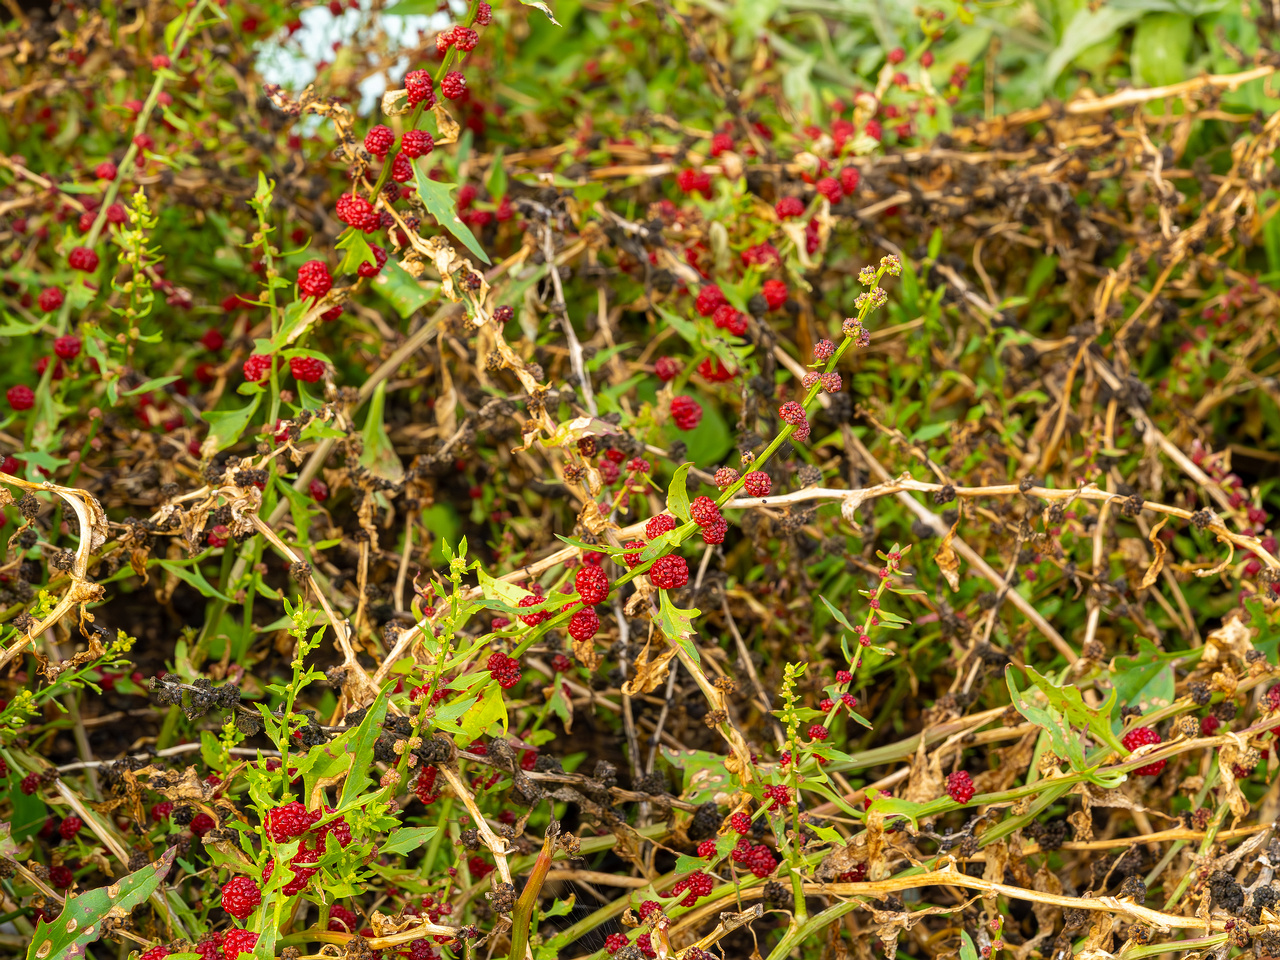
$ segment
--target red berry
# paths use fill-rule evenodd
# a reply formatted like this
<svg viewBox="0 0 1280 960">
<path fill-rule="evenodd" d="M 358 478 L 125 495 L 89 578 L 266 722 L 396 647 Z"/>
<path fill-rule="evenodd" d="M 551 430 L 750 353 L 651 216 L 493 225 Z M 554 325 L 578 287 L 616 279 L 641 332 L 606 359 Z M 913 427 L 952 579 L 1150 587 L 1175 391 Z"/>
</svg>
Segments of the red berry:
<svg viewBox="0 0 1280 960">
<path fill-rule="evenodd" d="M 851 711 L 856 708 L 858 701 L 851 693 L 843 693 L 840 698 L 843 704 Z"/>
<path fill-rule="evenodd" d="M 370 201 L 353 194 L 342 194 L 336 204 L 336 214 L 341 221 L 358 230 L 368 233 L 377 229 L 380 224 L 380 218 Z"/>
<path fill-rule="evenodd" d="M 725 519 L 721 518 L 711 524 L 702 528 L 701 533 L 703 542 L 709 545 L 714 545 L 723 543 L 727 535 L 728 528 L 728 524 Z"/>
<path fill-rule="evenodd" d="M 615 954 L 623 948 L 629 946 L 629 941 L 625 934 L 617 932 L 608 935 L 605 940 L 605 949 L 607 953 L 611 955 Z"/>
<path fill-rule="evenodd" d="M 695 303 L 695 309 L 701 316 L 708 317 L 712 316 L 718 307 L 726 302 L 723 292 L 719 286 L 712 284 L 708 284 L 700 287 Z"/>
<path fill-rule="evenodd" d="M 825 698 L 820 701 L 818 709 L 823 712 L 828 712 L 834 708 L 835 702 L 830 698 Z"/>
<path fill-rule="evenodd" d="M 655 912 L 660 910 L 660 904 L 655 901 L 649 900 L 643 902 L 638 909 L 637 913 L 642 921 L 647 919 Z"/>
<path fill-rule="evenodd" d="M 1158 744 L 1162 742 L 1162 738 L 1156 730 L 1150 727 L 1137 727 L 1127 732 L 1121 742 L 1126 749 L 1134 751 L 1143 746 Z M 1155 776 L 1162 772 L 1168 761 L 1162 759 L 1151 764 L 1135 769 L 1134 773 L 1140 776 Z"/>
<path fill-rule="evenodd" d="M 775 809 L 779 806 L 788 806 L 791 802 L 790 788 L 783 784 L 778 784 L 766 788 L 764 792 L 766 798 L 770 800 L 767 808 L 771 810 Z"/>
<path fill-rule="evenodd" d="M 321 813 L 310 814 L 304 805 L 296 801 L 270 809 L 267 813 L 265 824 L 265 832 L 274 843 L 284 843 L 301 836 L 319 819 Z"/>
<path fill-rule="evenodd" d="M 243 876 L 236 876 L 223 885 L 221 892 L 223 909 L 236 919 L 245 920 L 262 901 L 261 893 L 258 887 L 250 878 Z"/>
<path fill-rule="evenodd" d="M 688 431 L 696 428 L 702 417 L 703 411 L 701 405 L 692 398 L 686 395 L 681 395 L 673 398 L 671 402 L 671 412 L 674 423 L 681 430 Z"/>
<path fill-rule="evenodd" d="M 855 194 L 860 182 L 860 171 L 855 167 L 843 167 L 839 174 L 840 185 L 845 194 L 850 195 Z"/>
<path fill-rule="evenodd" d="M 765 280 L 762 289 L 762 293 L 769 308 L 776 310 L 784 305 L 788 297 L 788 290 L 786 285 L 783 281 L 775 279 Z"/>
<path fill-rule="evenodd" d="M 83 246 L 73 248 L 68 257 L 68 263 L 71 268 L 82 272 L 91 273 L 97 270 L 99 263 L 98 255 L 92 250 Z"/>
<path fill-rule="evenodd" d="M 686 561 L 681 557 L 668 555 L 657 559 L 654 563 L 649 572 L 650 579 L 657 588 L 670 590 L 685 586 L 688 582 L 689 573 Z"/>
<path fill-rule="evenodd" d="M 491 23 L 492 17 L 492 10 L 491 5 L 483 0 L 479 0 L 473 21 L 478 25 L 487 25 Z"/>
<path fill-rule="evenodd" d="M 639 551 L 645 547 L 645 543 L 638 541 L 628 541 L 623 546 L 628 549 L 637 551 L 623 554 L 621 559 L 630 570 L 639 564 L 641 555 Z"/>
<path fill-rule="evenodd" d="M 808 733 L 811 740 L 818 741 L 825 741 L 829 736 L 829 730 L 821 724 L 814 724 L 809 727 Z"/>
<path fill-rule="evenodd" d="M 739 478 L 738 471 L 732 468 L 722 467 L 717 470 L 713 476 L 713 480 L 718 489 L 723 490 L 737 482 Z"/>
<path fill-rule="evenodd" d="M 50 287 L 41 291 L 37 301 L 40 308 L 43 312 L 52 312 L 61 307 L 65 299 L 64 293 L 62 289 L 55 287 Z"/>
<path fill-rule="evenodd" d="M 713 858 L 716 854 L 717 848 L 716 841 L 712 839 L 702 840 L 697 847 L 697 854 L 700 858 L 707 859 Z"/>
<path fill-rule="evenodd" d="M 557 653 L 552 659 L 551 665 L 556 673 L 565 673 L 572 669 L 573 665 L 572 661 L 562 653 Z"/>
<path fill-rule="evenodd" d="M 423 102 L 427 110 L 435 105 L 435 98 L 432 78 L 426 70 L 415 70 L 406 74 L 404 81 L 408 98 L 408 102 L 411 107 Z"/>
<path fill-rule="evenodd" d="M 835 351 L 835 344 L 831 341 L 827 339 L 820 339 L 814 346 L 814 356 L 817 361 L 825 361 L 831 358 Z"/>
<path fill-rule="evenodd" d="M 155 140 L 149 135 L 144 133 L 136 135 L 132 138 L 132 142 L 138 147 L 140 151 L 147 151 L 154 150 L 155 144 Z"/>
<path fill-rule="evenodd" d="M 500 652 L 496 652 L 490 656 L 487 664 L 488 670 L 504 690 L 515 686 L 519 681 L 521 677 L 518 661 Z"/>
<path fill-rule="evenodd" d="M 504 304 L 496 308 L 493 313 L 493 318 L 496 322 L 504 325 L 510 322 L 514 319 L 514 311 L 512 307 Z"/>
<path fill-rule="evenodd" d="M 822 177 L 815 186 L 815 189 L 833 205 L 839 202 L 842 198 L 843 192 L 839 183 L 835 178 L 829 177 Z"/>
<path fill-rule="evenodd" d="M 531 614 L 521 615 L 520 619 L 529 626 L 536 626 L 546 620 L 550 615 L 549 611 L 544 610 L 535 612 Z M 518 607 L 528 607 L 540 605 L 544 602 L 542 598 L 532 594 L 528 594 L 520 599 L 518 603 Z"/>
<path fill-rule="evenodd" d="M 645 532 L 646 536 L 649 540 L 653 540 L 665 533 L 675 529 L 678 525 L 674 517 L 668 514 L 660 514 L 653 517 L 646 523 Z"/>
<path fill-rule="evenodd" d="M 906 54 L 904 49 L 900 47 L 892 49 L 888 52 L 887 57 L 889 63 L 895 65 L 902 63 L 905 59 Z"/>
<path fill-rule="evenodd" d="M 214 819 L 208 814 L 201 812 L 194 817 L 189 826 L 190 830 L 197 836 L 202 837 L 216 826 Z"/>
<path fill-rule="evenodd" d="M 785 422 L 794 426 L 798 426 L 806 422 L 805 412 L 803 407 L 797 401 L 786 401 L 781 406 L 778 412 L 781 419 Z"/>
<path fill-rule="evenodd" d="M 312 260 L 302 265 L 298 272 L 298 285 L 301 292 L 304 296 L 318 298 L 322 297 L 332 289 L 332 279 L 327 265 L 324 261 Z"/>
<path fill-rule="evenodd" d="M 935 60 L 934 54 L 930 51 L 927 50 L 921 54 L 920 63 L 926 68 L 928 68 L 932 66 Z"/>
<path fill-rule="evenodd" d="M 788 196 L 780 199 L 775 205 L 775 211 L 779 219 L 792 219 L 802 216 L 805 210 L 805 204 L 799 198 Z"/>
<path fill-rule="evenodd" d="M 147 950 L 141 954 L 139 960 L 163 960 L 170 955 L 170 948 L 165 945 L 158 945 Z"/>
<path fill-rule="evenodd" d="M 364 261 L 360 263 L 357 269 L 357 273 L 360 277 L 369 278 L 376 276 L 381 272 L 387 262 L 388 256 L 383 248 L 375 244 L 370 244 L 370 248 L 375 258 L 375 262 Z"/>
<path fill-rule="evenodd" d="M 600 620 L 594 609 L 590 607 L 583 607 L 578 609 L 571 615 L 568 626 L 568 632 L 573 639 L 579 642 L 586 642 L 592 639 L 598 631 L 600 626 Z"/>
<path fill-rule="evenodd" d="M 98 164 L 95 170 L 95 176 L 100 179 L 108 181 L 114 181 L 118 173 L 118 169 L 116 165 L 108 160 Z"/>
<path fill-rule="evenodd" d="M 607 576 L 599 567 L 591 566 L 584 566 L 577 573 L 575 577 L 575 586 L 585 605 L 593 605 L 601 603 L 607 598 L 609 590 L 609 584 Z"/>
<path fill-rule="evenodd" d="M 31 388 L 25 385 L 16 385 L 6 390 L 6 398 L 12 409 L 16 411 L 23 411 L 31 409 L 35 402 L 35 395 Z"/>
<path fill-rule="evenodd" d="M 364 142 L 364 147 L 369 153 L 379 157 L 384 157 L 395 144 L 395 135 L 390 128 L 381 124 L 373 126 L 367 133 Z"/>
<path fill-rule="evenodd" d="M 78 356 L 81 350 L 81 339 L 74 335 L 66 335 L 55 339 L 54 344 L 54 354 L 61 359 L 69 361 Z"/>
<path fill-rule="evenodd" d="M 744 482 L 744 488 L 751 497 L 761 498 L 769 495 L 771 488 L 771 478 L 765 473 L 761 471 L 753 471 L 745 475 Z"/>
<path fill-rule="evenodd" d="M 323 502 L 328 499 L 329 493 L 327 485 L 322 481 L 318 479 L 312 479 L 309 484 L 308 491 L 312 498 L 318 502 Z"/>
<path fill-rule="evenodd" d="M 407 155 L 411 160 L 430 154 L 434 148 L 434 143 L 432 135 L 426 131 L 416 130 L 410 130 L 403 135 L 401 143 L 401 155 Z"/>
<path fill-rule="evenodd" d="M 478 41 L 478 35 L 475 30 L 460 26 L 453 27 L 453 44 L 459 51 L 466 52 L 471 52 L 475 47 Z"/>
<path fill-rule="evenodd" d="M 115 225 L 120 225 L 126 222 L 127 216 L 126 208 L 121 203 L 111 203 L 106 210 L 106 219 L 108 223 Z"/>
<path fill-rule="evenodd" d="M 655 362 L 655 374 L 662 382 L 668 382 L 680 374 L 681 365 L 673 358 L 665 356 L 658 358 Z"/>
<path fill-rule="evenodd" d="M 336 932 L 342 932 L 355 933 L 357 926 L 357 919 L 354 912 L 339 904 L 331 906 L 329 917 L 328 930 Z"/>
<path fill-rule="evenodd" d="M 946 793 L 954 801 L 961 804 L 967 804 L 974 796 L 975 790 L 970 774 L 966 771 L 961 770 L 949 774 L 946 780 Z"/>
<path fill-rule="evenodd" d="M 709 154 L 713 157 L 718 157 L 723 153 L 732 150 L 734 146 L 734 142 L 731 136 L 726 133 L 718 133 L 712 136 Z"/>
<path fill-rule="evenodd" d="M 1210 715 L 1202 718 L 1200 724 L 1201 736 L 1208 737 L 1215 735 L 1216 731 L 1220 724 L 1219 718 Z"/>
<path fill-rule="evenodd" d="M 721 515 L 717 506 L 711 498 L 704 496 L 699 496 L 693 500 L 690 506 L 691 518 L 700 526 L 708 526 L 720 519 Z"/>
<path fill-rule="evenodd" d="M 414 178 L 414 170 L 411 158 L 410 158 L 402 151 L 395 156 L 392 165 L 392 171 L 391 175 L 393 180 L 399 183 L 405 183 Z"/>
<path fill-rule="evenodd" d="M 243 362 L 243 372 L 245 379 L 251 382 L 258 382 L 266 379 L 273 361 L 271 355 L 263 355 L 253 354 Z"/>
<path fill-rule="evenodd" d="M 312 357 L 292 357 L 289 361 L 290 372 L 294 378 L 302 382 L 315 383 L 323 377 L 326 366 L 322 360 Z"/>
<path fill-rule="evenodd" d="M 448 99 L 457 100 L 463 97 L 467 90 L 466 81 L 462 73 L 458 71 L 449 71 L 441 80 L 441 94 Z"/>
<path fill-rule="evenodd" d="M 258 938 L 258 934 L 252 931 L 241 929 L 234 929 L 226 932 L 222 946 L 223 955 L 226 960 L 237 960 L 241 955 L 252 954 Z M 286 885 L 285 889 L 287 893 L 290 885 Z M 311 870 L 309 875 L 316 871 Z"/>
<path fill-rule="evenodd" d="M 751 817 L 744 812 L 736 812 L 729 819 L 729 827 L 739 834 L 744 835 L 750 832 L 752 826 Z"/>
<path fill-rule="evenodd" d="M 63 839 L 70 840 L 74 838 L 83 827 L 83 822 L 78 816 L 70 816 L 63 820 L 59 828 L 59 833 Z"/>
</svg>

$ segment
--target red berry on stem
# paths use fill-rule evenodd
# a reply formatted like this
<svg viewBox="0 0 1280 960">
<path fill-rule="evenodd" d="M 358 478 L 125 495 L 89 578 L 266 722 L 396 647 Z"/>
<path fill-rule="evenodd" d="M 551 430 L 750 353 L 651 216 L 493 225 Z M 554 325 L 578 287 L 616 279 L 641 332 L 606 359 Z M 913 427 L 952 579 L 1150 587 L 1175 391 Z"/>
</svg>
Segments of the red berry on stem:
<svg viewBox="0 0 1280 960">
<path fill-rule="evenodd" d="M 644 535 L 650 539 L 654 540 L 677 527 L 676 518 L 667 513 L 661 513 L 654 517 L 650 517 L 648 522 L 644 526 Z"/>
<path fill-rule="evenodd" d="M 427 70 L 415 70 L 406 74 L 404 80 L 408 98 L 408 102 L 411 107 L 421 103 L 425 104 L 425 108 L 429 109 L 435 105 L 435 98 L 432 79 Z"/>
<path fill-rule="evenodd" d="M 68 256 L 68 264 L 73 269 L 88 273 L 95 272 L 99 264 L 99 259 L 97 254 L 88 247 L 74 247 Z"/>
<path fill-rule="evenodd" d="M 322 297 L 332 289 L 332 279 L 327 265 L 324 261 L 312 260 L 302 265 L 298 272 L 298 285 L 301 292 L 304 296 L 318 298 Z"/>
<path fill-rule="evenodd" d="M 318 381 L 324 376 L 325 365 L 322 360 L 312 357 L 292 357 L 289 361 L 290 372 L 294 378 L 302 382 L 313 383 Z"/>
<path fill-rule="evenodd" d="M 768 496 L 771 489 L 771 478 L 765 473 L 761 471 L 751 471 L 744 479 L 744 488 L 750 496 L 760 498 Z"/>
<path fill-rule="evenodd" d="M 7 400 L 12 409 L 16 411 L 23 411 L 31 409 L 35 402 L 35 395 L 31 388 L 25 385 L 16 385 L 7 389 L 6 396 Z"/>
<path fill-rule="evenodd" d="M 223 885 L 221 893 L 223 909 L 236 919 L 245 920 L 261 902 L 261 893 L 258 887 L 250 878 L 243 876 L 236 876 Z"/>
<path fill-rule="evenodd" d="M 246 380 L 253 382 L 258 382 L 266 379 L 274 359 L 269 355 L 262 355 L 254 354 L 244 361 L 242 369 Z"/>
<path fill-rule="evenodd" d="M 585 566 L 577 572 L 575 579 L 575 586 L 582 598 L 583 604 L 592 605 L 602 603 L 607 597 L 609 590 L 609 584 L 607 576 L 598 566 Z"/>
<path fill-rule="evenodd" d="M 662 382 L 668 382 L 678 376 L 680 372 L 681 366 L 678 361 L 670 357 L 665 356 L 658 358 L 655 362 L 655 374 Z"/>
<path fill-rule="evenodd" d="M 1162 742 L 1162 738 L 1156 730 L 1150 727 L 1136 727 L 1126 733 L 1121 742 L 1127 750 L 1134 751 L 1143 746 L 1158 744 Z M 1155 776 L 1162 772 L 1168 761 L 1162 759 L 1153 763 L 1135 769 L 1134 773 L 1140 776 Z"/>
<path fill-rule="evenodd" d="M 687 562 L 681 557 L 668 555 L 657 559 L 649 571 L 650 579 L 657 588 L 670 590 L 685 586 L 688 582 L 689 574 Z"/>
<path fill-rule="evenodd" d="M 64 293 L 61 288 L 51 287 L 41 291 L 37 301 L 40 308 L 44 313 L 52 312 L 61 307 L 65 299 Z"/>
<path fill-rule="evenodd" d="M 578 609 L 571 615 L 568 626 L 568 632 L 575 641 L 584 642 L 591 640 L 599 630 L 600 620 L 594 609 L 590 607 L 583 607 Z"/>
<path fill-rule="evenodd" d="M 679 429 L 687 431 L 695 429 L 701 420 L 703 412 L 701 405 L 692 398 L 686 395 L 681 395 L 673 398 L 671 402 L 671 412 L 673 421 Z"/>
<path fill-rule="evenodd" d="M 466 81 L 462 73 L 458 71 L 449 71 L 441 80 L 441 94 L 450 100 L 457 100 L 464 96 L 467 90 Z"/>
<path fill-rule="evenodd" d="M 946 780 L 946 793 L 954 801 L 961 804 L 967 804 L 974 796 L 975 790 L 970 774 L 963 770 L 950 773 Z"/>
<path fill-rule="evenodd" d="M 430 154 L 434 148 L 434 143 L 432 135 L 426 131 L 416 130 L 411 130 L 404 133 L 401 142 L 401 155 L 407 155 L 411 160 Z"/>
<path fill-rule="evenodd" d="M 371 154 L 384 158 L 395 143 L 395 135 L 390 128 L 381 124 L 373 126 L 367 133 L 364 142 L 365 149 Z"/>
</svg>

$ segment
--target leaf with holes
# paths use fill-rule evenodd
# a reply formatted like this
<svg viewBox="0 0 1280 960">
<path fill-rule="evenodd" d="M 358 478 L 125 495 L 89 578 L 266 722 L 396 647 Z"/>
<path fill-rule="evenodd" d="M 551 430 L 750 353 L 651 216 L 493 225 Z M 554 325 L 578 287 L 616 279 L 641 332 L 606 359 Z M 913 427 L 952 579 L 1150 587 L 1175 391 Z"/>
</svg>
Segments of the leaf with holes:
<svg viewBox="0 0 1280 960">
<path fill-rule="evenodd" d="M 471 231 L 458 217 L 452 193 L 457 185 L 431 180 L 419 163 L 414 162 L 415 182 L 419 195 L 429 213 L 436 219 L 440 226 L 447 230 L 473 253 L 487 264 L 491 262 Z"/>
<path fill-rule="evenodd" d="M 125 919 L 132 909 L 148 899 L 168 873 L 176 856 L 177 847 L 170 847 L 158 860 L 110 885 L 89 890 L 67 901 L 60 915 L 52 923 L 40 922 L 27 952 L 27 960 L 65 960 L 86 956 L 86 946 L 102 937 L 102 921 L 109 919 Z"/>
</svg>

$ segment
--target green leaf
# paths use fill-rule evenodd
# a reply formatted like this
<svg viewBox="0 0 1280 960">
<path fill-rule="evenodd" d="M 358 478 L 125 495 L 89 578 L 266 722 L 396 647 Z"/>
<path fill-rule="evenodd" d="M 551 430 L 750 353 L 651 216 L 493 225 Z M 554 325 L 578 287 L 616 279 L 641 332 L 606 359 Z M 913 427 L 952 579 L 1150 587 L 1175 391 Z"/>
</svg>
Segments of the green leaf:
<svg viewBox="0 0 1280 960">
<path fill-rule="evenodd" d="M 503 160 L 503 148 L 499 147 L 493 158 L 489 174 L 486 183 L 486 188 L 491 198 L 496 201 L 506 195 L 508 182 Z"/>
<path fill-rule="evenodd" d="M 369 775 L 373 762 L 374 746 L 381 733 L 382 722 L 387 712 L 387 697 L 381 690 L 362 720 L 352 741 L 351 764 L 350 771 L 344 782 L 339 805 L 345 808 L 350 803 L 358 802 L 360 795 L 373 780 Z"/>
<path fill-rule="evenodd" d="M 374 254 L 362 232 L 352 229 L 348 229 L 334 246 L 345 251 L 345 256 L 339 269 L 342 274 L 350 274 L 355 273 L 361 264 L 367 262 L 371 264 L 377 263 Z"/>
<path fill-rule="evenodd" d="M 1120 718 L 1118 708 L 1122 704 L 1140 707 L 1144 713 L 1169 705 L 1174 698 L 1175 676 L 1172 662 L 1186 653 L 1167 653 L 1159 648 L 1148 638 L 1141 636 L 1138 640 L 1138 651 L 1133 657 L 1116 657 L 1113 666 L 1112 684 L 1116 694 L 1115 700 L 1116 714 L 1113 720 L 1113 728 Z"/>
<path fill-rule="evenodd" d="M 401 0 L 382 11 L 383 15 L 398 16 L 423 15 L 434 15 L 439 11 L 438 0 Z"/>
<path fill-rule="evenodd" d="M 692 465 L 690 462 L 684 462 L 677 468 L 668 489 L 667 502 L 667 509 L 682 522 L 688 522 L 690 518 L 690 508 L 688 495 L 686 487 L 688 473 Z"/>
<path fill-rule="evenodd" d="M 660 607 L 659 616 L 656 622 L 659 628 L 671 641 L 679 646 L 695 663 L 701 660 L 694 640 L 696 633 L 693 627 L 693 619 L 700 615 L 700 609 L 684 609 L 676 607 L 670 598 L 669 591 L 660 589 Z"/>
<path fill-rule="evenodd" d="M 962 941 L 960 951 L 960 956 L 961 960 L 978 960 L 978 955 L 972 939 L 967 931 L 962 930 Z"/>
<path fill-rule="evenodd" d="M 680 798 L 690 803 L 700 804 L 714 798 L 716 794 L 732 789 L 731 785 L 734 781 L 724 765 L 725 757 L 705 751 L 673 748 L 662 745 L 660 750 L 664 758 L 674 767 L 683 772 L 683 784 Z"/>
<path fill-rule="evenodd" d="M 1050 55 L 1044 65 L 1040 78 L 1042 90 L 1047 92 L 1065 69 L 1085 50 L 1106 39 L 1143 15 L 1141 10 L 1118 9 L 1110 5 L 1104 5 L 1095 10 L 1083 5 L 1075 14 L 1063 33 L 1058 46 Z"/>
<path fill-rule="evenodd" d="M 154 390 L 160 389 L 170 383 L 180 380 L 181 376 L 167 376 L 149 380 L 134 389 L 125 392 L 121 395 L 127 397 L 136 396 Z"/>
<path fill-rule="evenodd" d="M 825 596 L 819 595 L 819 598 L 833 616 L 836 621 L 846 629 L 852 632 L 856 632 L 854 627 L 848 620 L 845 615 L 826 599 Z"/>
<path fill-rule="evenodd" d="M 1026 674 L 1045 695 L 1052 706 L 1062 712 L 1072 725 L 1083 728 L 1096 740 L 1106 744 L 1123 756 L 1127 751 L 1112 731 L 1110 720 L 1113 706 L 1118 698 L 1114 687 L 1106 702 L 1098 708 L 1091 707 L 1085 703 L 1079 690 L 1074 686 L 1059 686 L 1029 665 L 1025 669 Z"/>
<path fill-rule="evenodd" d="M 457 736 L 458 740 L 472 741 L 486 732 L 493 723 L 501 721 L 504 736 L 508 729 L 508 717 L 502 689 L 496 681 L 488 684 L 484 694 L 476 703 L 472 705 L 462 717 L 462 730 Z"/>
<path fill-rule="evenodd" d="M 702 338 L 695 323 L 677 315 L 671 311 L 659 306 L 655 308 L 657 312 L 669 326 L 677 332 L 687 342 L 696 347 L 702 347 Z"/>
<path fill-rule="evenodd" d="M 86 956 L 86 946 L 102 937 L 102 921 L 109 916 L 127 916 L 132 909 L 148 899 L 169 872 L 177 852 L 177 847 L 169 847 L 159 859 L 113 884 L 88 890 L 67 900 L 60 915 L 52 924 L 40 921 L 27 953 L 28 960 L 68 959 Z"/>
<path fill-rule="evenodd" d="M 210 424 L 209 437 L 216 441 L 216 451 L 221 451 L 238 442 L 242 434 L 252 420 L 258 408 L 261 398 L 259 393 L 247 406 L 238 409 L 206 411 L 202 415 L 204 420 Z"/>
<path fill-rule="evenodd" d="M 383 422 L 386 391 L 386 380 L 379 382 L 371 401 L 362 434 L 363 446 L 360 463 L 376 476 L 394 483 L 399 483 L 404 477 L 403 466 L 391 443 Z"/>
<path fill-rule="evenodd" d="M 383 297 L 402 318 L 406 319 L 421 307 L 435 299 L 436 291 L 416 279 L 410 274 L 394 259 L 390 259 L 371 284 L 371 289 Z"/>
<path fill-rule="evenodd" d="M 431 841 L 439 831 L 439 826 L 407 828 L 396 829 L 391 832 L 387 841 L 379 846 L 379 853 L 405 855 L 412 852 Z"/>
<path fill-rule="evenodd" d="M 1142 18 L 1135 29 L 1130 51 L 1130 66 L 1134 75 L 1149 86 L 1164 86 L 1179 82 L 1186 78 L 1187 63 L 1194 32 L 1194 19 L 1184 13 L 1150 13 Z"/>
<path fill-rule="evenodd" d="M 430 179 L 418 161 L 413 161 L 415 181 L 419 195 L 428 211 L 442 227 L 446 229 L 487 265 L 491 262 L 471 231 L 457 216 L 456 205 L 451 193 L 456 188 L 457 184 L 447 184 Z"/>
<path fill-rule="evenodd" d="M 1069 759 L 1073 769 L 1078 771 L 1086 765 L 1083 750 L 1079 736 L 1070 730 L 1062 713 L 1050 707 L 1037 705 L 1028 700 L 1018 688 L 1014 675 L 1014 667 L 1006 667 L 1006 680 L 1013 706 L 1030 722 L 1040 727 L 1049 737 L 1055 754 Z"/>
<path fill-rule="evenodd" d="M 205 578 L 196 561 L 184 561 L 155 560 L 151 561 L 196 589 L 205 597 L 218 599 L 230 604 L 235 602 L 219 591 Z"/>
</svg>

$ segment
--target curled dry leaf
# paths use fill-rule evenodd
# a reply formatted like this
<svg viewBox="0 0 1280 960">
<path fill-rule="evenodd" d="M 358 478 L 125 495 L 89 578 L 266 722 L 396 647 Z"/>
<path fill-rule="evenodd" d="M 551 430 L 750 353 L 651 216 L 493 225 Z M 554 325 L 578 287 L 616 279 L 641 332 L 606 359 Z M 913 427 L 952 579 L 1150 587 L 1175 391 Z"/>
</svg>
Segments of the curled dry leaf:
<svg viewBox="0 0 1280 960">
<path fill-rule="evenodd" d="M 1138 588 L 1146 589 L 1155 583 L 1163 567 L 1167 549 L 1163 541 L 1159 536 L 1160 532 L 1167 522 L 1169 517 L 1165 516 L 1160 519 L 1151 530 L 1148 538 L 1153 552 L 1153 559 L 1145 572 Z"/>
</svg>

